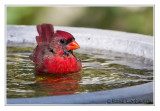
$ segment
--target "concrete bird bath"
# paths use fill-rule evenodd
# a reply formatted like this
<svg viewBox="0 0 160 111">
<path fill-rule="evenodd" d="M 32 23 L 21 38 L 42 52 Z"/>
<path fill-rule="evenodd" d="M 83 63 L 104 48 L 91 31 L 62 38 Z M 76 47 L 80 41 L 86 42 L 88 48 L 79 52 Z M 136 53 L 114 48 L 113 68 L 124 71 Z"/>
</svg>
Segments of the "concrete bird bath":
<svg viewBox="0 0 160 111">
<path fill-rule="evenodd" d="M 74 35 L 74 36 L 76 40 L 79 44 L 81 48 L 86 49 L 84 53 L 91 50 L 87 50 L 86 47 L 89 48 L 98 50 L 103 51 L 107 50 L 111 51 L 116 52 L 119 54 L 129 54 L 134 56 L 143 58 L 143 62 L 152 62 L 154 57 L 153 52 L 153 37 L 139 34 L 129 33 L 116 31 L 106 30 L 97 29 L 85 28 L 63 27 L 61 27 L 55 26 L 55 30 L 62 30 L 67 31 Z M 8 105 L 15 104 L 139 104 L 152 103 L 153 101 L 153 82 L 149 82 L 143 84 L 120 88 L 101 91 L 90 92 L 84 93 L 65 95 L 51 96 L 43 97 L 21 98 L 9 98 L 7 99 L 7 103 Z M 36 27 L 34 26 L 7 26 L 7 34 L 6 42 L 8 47 L 19 46 L 30 46 L 35 47 L 36 41 L 35 42 L 35 37 L 37 34 Z M 127 65 L 134 68 L 140 67 L 144 68 L 142 66 L 138 66 L 132 63 L 136 62 L 134 60 L 127 63 Z M 126 63 L 121 62 L 120 64 L 126 64 Z"/>
</svg>

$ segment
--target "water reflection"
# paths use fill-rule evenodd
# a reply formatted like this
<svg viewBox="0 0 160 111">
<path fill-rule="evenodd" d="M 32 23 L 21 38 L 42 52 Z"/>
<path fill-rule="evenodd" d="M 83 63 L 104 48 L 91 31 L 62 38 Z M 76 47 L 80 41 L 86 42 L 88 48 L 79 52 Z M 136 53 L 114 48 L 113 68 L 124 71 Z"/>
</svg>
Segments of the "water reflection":
<svg viewBox="0 0 160 111">
<path fill-rule="evenodd" d="M 40 90 L 37 90 L 44 93 L 46 93 L 46 95 L 60 95 L 73 94 L 77 92 L 79 88 L 79 85 L 78 84 L 81 80 L 81 75 L 82 74 L 78 73 L 71 74 L 59 75 L 43 74 L 35 73 L 36 83 L 39 87 Z"/>
<path fill-rule="evenodd" d="M 24 47 L 8 47 L 7 50 L 7 98 L 11 98 L 34 97 L 42 97 L 52 95 L 63 95 L 79 93 L 84 93 L 107 90 L 132 86 L 149 82 L 153 81 L 153 61 L 138 57 L 130 55 L 108 51 L 98 50 L 91 50 L 80 49 L 75 55 L 81 59 L 83 67 L 81 71 L 77 73 L 64 75 L 44 74 L 40 74 L 35 72 L 34 67 L 34 63 L 28 59 L 34 48 Z"/>
</svg>

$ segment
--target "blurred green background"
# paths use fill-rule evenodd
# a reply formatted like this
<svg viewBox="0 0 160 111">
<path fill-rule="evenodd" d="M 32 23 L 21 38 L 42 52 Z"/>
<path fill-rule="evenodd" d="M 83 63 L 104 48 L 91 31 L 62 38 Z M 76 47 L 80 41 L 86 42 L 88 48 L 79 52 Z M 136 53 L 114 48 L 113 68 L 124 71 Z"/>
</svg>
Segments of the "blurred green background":
<svg viewBox="0 0 160 111">
<path fill-rule="evenodd" d="M 27 7 L 23 6 L 25 7 L 7 7 L 7 25 L 35 25 L 43 23 L 50 23 L 56 26 L 62 26 L 81 27 L 96 28 L 114 30 L 143 34 L 148 35 L 153 35 L 153 7 L 101 7 L 76 7 L 74 6 L 70 7 L 66 6 L 60 7 L 61 6 L 49 7 Z"/>
</svg>

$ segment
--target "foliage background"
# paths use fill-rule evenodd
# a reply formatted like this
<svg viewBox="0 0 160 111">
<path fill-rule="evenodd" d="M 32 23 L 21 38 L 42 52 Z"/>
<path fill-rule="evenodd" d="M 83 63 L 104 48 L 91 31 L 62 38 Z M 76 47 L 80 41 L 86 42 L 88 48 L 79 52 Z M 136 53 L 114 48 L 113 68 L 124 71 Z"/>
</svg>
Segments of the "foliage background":
<svg viewBox="0 0 160 111">
<path fill-rule="evenodd" d="M 61 26 L 80 27 L 97 28 L 104 29 L 115 30 L 127 32 L 138 33 L 148 35 L 153 35 L 153 7 L 124 7 L 85 7 L 71 6 L 73 7 L 65 6 L 56 6 L 52 7 L 7 7 L 7 25 L 35 25 L 43 23 L 50 23 L 56 26 Z"/>
</svg>

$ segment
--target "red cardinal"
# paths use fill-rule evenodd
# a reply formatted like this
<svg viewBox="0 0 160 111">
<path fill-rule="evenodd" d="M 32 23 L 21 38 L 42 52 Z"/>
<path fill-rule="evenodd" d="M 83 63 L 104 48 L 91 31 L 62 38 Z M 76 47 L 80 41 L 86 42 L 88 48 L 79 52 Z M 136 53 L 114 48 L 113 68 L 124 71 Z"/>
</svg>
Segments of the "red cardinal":
<svg viewBox="0 0 160 111">
<path fill-rule="evenodd" d="M 56 74 L 63 74 L 74 73 L 80 71 L 82 67 L 81 62 L 80 60 L 75 57 L 72 50 L 74 50 L 80 48 L 78 44 L 72 34 L 71 34 L 67 32 L 58 30 L 55 33 L 52 24 L 43 24 L 41 25 L 37 25 L 37 30 L 39 34 L 39 36 L 36 36 L 37 46 L 34 50 L 32 56 L 31 54 L 30 58 L 35 64 L 35 70 L 39 72 L 45 73 Z"/>
</svg>

